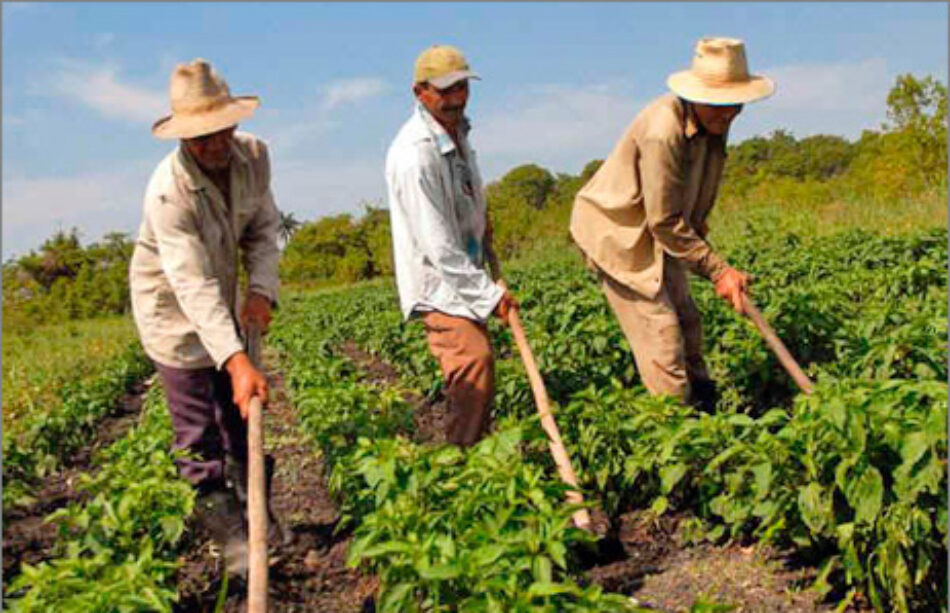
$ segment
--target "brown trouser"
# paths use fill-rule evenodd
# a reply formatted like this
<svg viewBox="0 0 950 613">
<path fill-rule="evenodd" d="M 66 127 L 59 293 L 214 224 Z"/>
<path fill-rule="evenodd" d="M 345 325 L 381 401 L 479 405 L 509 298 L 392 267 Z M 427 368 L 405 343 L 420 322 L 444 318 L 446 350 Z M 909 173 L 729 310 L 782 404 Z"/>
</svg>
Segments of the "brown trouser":
<svg viewBox="0 0 950 613">
<path fill-rule="evenodd" d="M 488 331 L 484 324 L 464 318 L 433 311 L 424 313 L 422 317 L 430 350 L 439 363 L 444 377 L 448 409 L 446 435 L 448 442 L 462 446 L 472 445 L 487 433 L 491 424 L 491 410 L 494 393 L 494 369 L 493 352 Z"/>
<path fill-rule="evenodd" d="M 601 270 L 600 276 L 605 294 L 633 351 L 638 371 L 647 390 L 654 395 L 667 394 L 674 395 L 686 401 L 691 399 L 691 382 L 710 378 L 702 355 L 702 339 L 701 316 L 690 294 L 687 271 L 680 262 L 667 257 L 664 263 L 664 278 L 659 294 L 653 299 L 649 299 L 617 281 Z"/>
</svg>

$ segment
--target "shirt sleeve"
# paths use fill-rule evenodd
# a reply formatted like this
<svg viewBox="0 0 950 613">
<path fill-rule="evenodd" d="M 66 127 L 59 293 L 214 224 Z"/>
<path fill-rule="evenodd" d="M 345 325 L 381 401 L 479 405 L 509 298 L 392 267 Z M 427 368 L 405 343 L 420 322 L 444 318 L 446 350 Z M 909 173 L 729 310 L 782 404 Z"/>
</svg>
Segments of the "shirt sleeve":
<svg viewBox="0 0 950 613">
<path fill-rule="evenodd" d="M 219 369 L 235 353 L 243 350 L 243 345 L 237 333 L 232 315 L 223 298 L 219 282 L 214 275 L 210 257 L 201 238 L 194 213 L 173 198 L 166 196 L 159 196 L 148 209 L 152 227 L 156 236 L 162 268 L 173 290 L 184 315 L 194 326 L 200 340 Z"/>
<path fill-rule="evenodd" d="M 277 243 L 280 219 L 270 185 L 270 164 L 267 150 L 263 147 L 261 159 L 257 163 L 261 165 L 263 193 L 258 198 L 259 202 L 257 209 L 245 228 L 239 240 L 244 265 L 249 277 L 248 291 L 263 295 L 273 304 L 277 303 L 279 283 L 278 267 L 279 263 L 279 251 Z"/>
<path fill-rule="evenodd" d="M 442 280 L 471 311 L 482 321 L 487 320 L 503 295 L 503 290 L 493 283 L 486 271 L 475 265 L 468 256 L 455 217 L 448 209 L 448 205 L 439 178 L 419 159 L 417 163 L 405 164 L 396 173 L 395 179 L 400 201 L 405 208 L 408 219 L 413 220 L 410 230 L 412 237 L 424 255 L 439 272 Z"/>
<path fill-rule="evenodd" d="M 729 266 L 686 221 L 682 209 L 682 201 L 685 184 L 683 173 L 683 148 L 674 141 L 661 139 L 650 139 L 641 144 L 639 162 L 647 223 L 655 239 L 669 255 L 684 262 L 690 270 L 715 282 Z"/>
</svg>

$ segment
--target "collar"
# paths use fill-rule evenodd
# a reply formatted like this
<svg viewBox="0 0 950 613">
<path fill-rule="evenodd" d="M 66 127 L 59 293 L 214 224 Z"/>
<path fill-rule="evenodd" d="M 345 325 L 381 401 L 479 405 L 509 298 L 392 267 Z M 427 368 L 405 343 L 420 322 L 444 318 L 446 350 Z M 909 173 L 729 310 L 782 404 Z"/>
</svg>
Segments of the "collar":
<svg viewBox="0 0 950 613">
<path fill-rule="evenodd" d="M 418 115 L 436 142 L 442 155 L 450 153 L 456 149 L 456 145 L 454 141 L 445 129 L 431 114 L 421 103 L 417 103 L 417 111 Z M 462 138 L 466 138 L 471 128 L 470 120 L 464 116 L 459 126 L 459 133 Z"/>
<path fill-rule="evenodd" d="M 692 139 L 696 134 L 704 135 L 705 131 L 696 116 L 694 105 L 688 101 L 681 99 L 684 113 L 684 134 L 687 139 Z"/>
<path fill-rule="evenodd" d="M 201 169 L 191 154 L 179 143 L 176 159 L 181 170 L 181 177 L 185 187 L 193 192 L 209 189 L 214 184 Z M 250 163 L 234 140 L 231 145 L 231 151 L 232 155 L 229 169 L 232 175 L 235 171 L 239 172 Z"/>
</svg>

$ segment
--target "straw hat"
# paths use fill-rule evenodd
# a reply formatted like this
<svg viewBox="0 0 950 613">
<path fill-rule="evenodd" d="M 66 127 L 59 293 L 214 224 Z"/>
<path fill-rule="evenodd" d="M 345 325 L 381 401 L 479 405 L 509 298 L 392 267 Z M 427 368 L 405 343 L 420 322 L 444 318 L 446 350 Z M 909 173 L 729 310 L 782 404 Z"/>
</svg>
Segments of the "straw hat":
<svg viewBox="0 0 950 613">
<path fill-rule="evenodd" d="M 471 71 L 467 61 L 459 49 L 450 45 L 433 45 L 421 53 L 415 62 L 414 83 L 428 82 L 438 89 L 445 89 L 457 82 L 464 79 L 480 79 L 479 75 Z"/>
<path fill-rule="evenodd" d="M 244 96 L 232 97 L 227 84 L 205 59 L 196 59 L 187 64 L 179 64 L 172 73 L 170 80 L 170 97 L 172 114 L 156 121 L 152 127 L 153 136 L 162 139 L 191 138 L 212 133 L 237 124 L 240 120 L 250 117 L 260 103 L 257 96 Z"/>
<path fill-rule="evenodd" d="M 667 83 L 670 89 L 684 99 L 694 102 L 715 105 L 727 105 L 747 103 L 770 96 L 775 90 L 775 83 L 767 77 L 749 74 L 744 44 L 742 40 L 731 38 L 703 38 L 696 43 L 695 53 L 690 70 L 677 72 L 669 76 Z"/>
</svg>

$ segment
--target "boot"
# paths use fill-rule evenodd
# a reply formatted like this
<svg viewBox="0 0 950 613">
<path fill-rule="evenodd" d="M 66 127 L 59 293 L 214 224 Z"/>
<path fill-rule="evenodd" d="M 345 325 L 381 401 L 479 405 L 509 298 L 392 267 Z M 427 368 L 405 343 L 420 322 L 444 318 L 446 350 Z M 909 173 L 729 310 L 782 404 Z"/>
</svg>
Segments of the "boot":
<svg viewBox="0 0 950 613">
<path fill-rule="evenodd" d="M 229 576 L 247 579 L 247 539 L 246 524 L 235 497 L 222 483 L 199 492 L 196 502 L 195 514 L 199 522 L 210 535 L 224 555 L 226 570 Z"/>
<path fill-rule="evenodd" d="M 719 399 L 719 395 L 715 381 L 708 379 L 698 379 L 691 382 L 691 388 L 690 403 L 698 409 L 704 412 L 712 414 L 716 412 L 716 407 Z"/>
<path fill-rule="evenodd" d="M 275 458 L 268 454 L 265 458 L 265 496 L 268 519 L 268 540 L 277 542 L 284 546 L 289 545 L 292 540 L 292 536 L 286 533 L 277 519 L 272 509 L 271 504 L 272 481 L 275 468 Z M 233 488 L 242 513 L 246 519 L 247 503 L 247 465 L 234 457 L 228 454 L 225 466 L 226 479 Z"/>
</svg>

